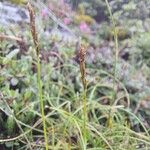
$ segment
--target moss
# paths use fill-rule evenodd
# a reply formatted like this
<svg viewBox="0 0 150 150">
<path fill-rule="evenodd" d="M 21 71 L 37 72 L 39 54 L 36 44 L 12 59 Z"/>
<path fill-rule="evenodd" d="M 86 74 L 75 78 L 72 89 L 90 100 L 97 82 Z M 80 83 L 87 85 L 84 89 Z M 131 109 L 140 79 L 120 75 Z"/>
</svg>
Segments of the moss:
<svg viewBox="0 0 150 150">
<path fill-rule="evenodd" d="M 83 22 L 87 22 L 85 23 L 90 24 L 94 23 L 94 18 L 93 20 L 90 16 L 86 15 L 76 15 L 74 19 L 74 21 L 77 25 L 78 24 L 83 21 Z"/>
<path fill-rule="evenodd" d="M 81 3 L 78 8 L 78 12 L 76 16 L 75 14 L 74 21 L 76 24 L 80 24 L 81 21 L 82 23 L 82 21 L 90 25 L 90 24 L 94 23 L 94 19 L 90 16 L 85 14 L 85 10 L 83 5 Z"/>
<path fill-rule="evenodd" d="M 26 4 L 27 2 L 27 0 L 10 0 L 11 2 L 15 4 L 20 4 L 18 5 L 22 4 Z"/>
<path fill-rule="evenodd" d="M 85 13 L 85 9 L 83 5 L 81 3 L 78 8 L 78 12 L 80 15 L 84 15 Z"/>
<path fill-rule="evenodd" d="M 130 32 L 126 29 L 122 27 L 118 26 L 117 25 L 116 29 L 118 37 L 119 40 L 123 40 L 129 38 L 131 36 Z M 107 33 L 108 32 L 106 35 L 106 39 L 110 39 L 109 40 L 113 39 L 114 33 L 114 32 L 113 28 L 109 28 L 111 29 L 108 29 Z"/>
</svg>

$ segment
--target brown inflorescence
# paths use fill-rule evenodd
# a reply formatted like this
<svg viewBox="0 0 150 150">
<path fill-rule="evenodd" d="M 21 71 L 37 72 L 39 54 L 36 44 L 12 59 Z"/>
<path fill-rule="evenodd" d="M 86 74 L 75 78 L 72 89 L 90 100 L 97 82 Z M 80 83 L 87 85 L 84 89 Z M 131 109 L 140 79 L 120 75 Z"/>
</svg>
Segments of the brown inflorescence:
<svg viewBox="0 0 150 150">
<path fill-rule="evenodd" d="M 39 45 L 38 36 L 36 31 L 35 20 L 35 13 L 31 4 L 29 2 L 27 5 L 29 13 L 30 19 L 30 23 L 31 31 L 34 42 L 34 44 L 36 48 L 36 53 L 38 57 L 39 55 Z"/>
<path fill-rule="evenodd" d="M 80 66 L 81 78 L 84 89 L 85 91 L 87 84 L 86 77 L 86 73 L 85 62 L 86 52 L 86 48 L 82 45 L 81 44 L 79 54 Z"/>
</svg>

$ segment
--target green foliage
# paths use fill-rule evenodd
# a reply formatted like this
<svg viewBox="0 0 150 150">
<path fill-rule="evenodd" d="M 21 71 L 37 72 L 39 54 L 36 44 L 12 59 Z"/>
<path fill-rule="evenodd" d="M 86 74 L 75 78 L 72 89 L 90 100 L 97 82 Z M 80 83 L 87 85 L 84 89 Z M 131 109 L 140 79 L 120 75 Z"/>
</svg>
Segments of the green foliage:
<svg viewBox="0 0 150 150">
<path fill-rule="evenodd" d="M 5 127 L 7 131 L 8 136 L 9 135 L 13 135 L 11 134 L 15 133 L 14 129 L 16 125 L 15 126 L 15 121 L 12 115 L 8 116 Z"/>
</svg>

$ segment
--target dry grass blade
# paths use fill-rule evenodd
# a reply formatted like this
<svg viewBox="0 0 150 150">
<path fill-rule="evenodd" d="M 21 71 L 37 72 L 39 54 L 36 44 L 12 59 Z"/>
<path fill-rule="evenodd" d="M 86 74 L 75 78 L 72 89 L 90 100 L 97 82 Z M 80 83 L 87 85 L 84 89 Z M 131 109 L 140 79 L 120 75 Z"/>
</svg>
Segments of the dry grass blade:
<svg viewBox="0 0 150 150">
<path fill-rule="evenodd" d="M 3 35 L 5 34 L 0 34 L 0 41 L 6 40 L 10 40 L 14 41 L 12 40 L 19 42 L 23 42 L 23 40 L 21 38 L 13 36 Z"/>
</svg>

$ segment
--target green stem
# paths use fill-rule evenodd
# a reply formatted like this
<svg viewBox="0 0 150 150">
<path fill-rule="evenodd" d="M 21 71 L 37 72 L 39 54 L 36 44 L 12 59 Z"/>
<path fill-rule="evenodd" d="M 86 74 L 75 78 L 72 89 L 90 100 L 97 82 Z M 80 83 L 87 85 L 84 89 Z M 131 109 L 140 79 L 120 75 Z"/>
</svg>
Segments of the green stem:
<svg viewBox="0 0 150 150">
<path fill-rule="evenodd" d="M 118 59 L 118 55 L 119 51 L 118 44 L 118 35 L 116 27 L 116 24 L 111 10 L 110 6 L 108 2 L 108 0 L 105 0 L 107 7 L 107 8 L 109 12 L 110 18 L 112 22 L 114 35 L 115 47 L 115 59 L 114 72 L 113 87 L 115 93 L 115 84 L 116 78 L 117 72 L 116 74 Z M 115 96 L 113 96 L 113 100 L 112 104 L 113 104 L 115 100 Z"/>
<path fill-rule="evenodd" d="M 87 105 L 86 107 L 87 102 L 86 93 L 86 89 L 84 89 L 83 94 L 83 109 L 84 121 L 83 125 L 84 129 L 83 128 L 84 135 L 83 133 L 84 137 L 85 147 L 84 149 L 86 149 L 87 141 L 87 137 L 86 139 L 87 133 L 86 127 L 87 117 Z"/>
<path fill-rule="evenodd" d="M 105 0 L 107 8 L 109 12 L 110 18 L 112 22 L 113 28 L 114 37 L 115 45 L 115 62 L 113 70 L 114 74 L 113 83 L 113 98 L 111 104 L 112 105 L 114 104 L 116 95 L 116 91 L 115 86 L 116 82 L 114 81 L 116 81 L 117 69 L 118 55 L 119 51 L 118 46 L 118 35 L 116 27 L 116 24 L 111 10 L 108 0 Z M 111 110 L 110 110 L 107 123 L 108 125 L 108 127 L 112 128 L 113 122 L 113 115 Z"/>
<path fill-rule="evenodd" d="M 55 131 L 53 123 L 52 125 L 52 145 L 53 149 L 55 145 Z"/>
<path fill-rule="evenodd" d="M 41 67 L 39 55 L 37 55 L 37 77 L 38 91 L 40 103 L 41 114 L 42 116 L 43 128 L 44 134 L 45 144 L 46 150 L 48 150 L 48 141 L 46 129 L 46 122 L 45 118 L 44 107 L 43 95 L 42 92 L 43 94 L 42 90 L 41 77 Z"/>
</svg>

